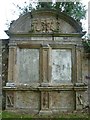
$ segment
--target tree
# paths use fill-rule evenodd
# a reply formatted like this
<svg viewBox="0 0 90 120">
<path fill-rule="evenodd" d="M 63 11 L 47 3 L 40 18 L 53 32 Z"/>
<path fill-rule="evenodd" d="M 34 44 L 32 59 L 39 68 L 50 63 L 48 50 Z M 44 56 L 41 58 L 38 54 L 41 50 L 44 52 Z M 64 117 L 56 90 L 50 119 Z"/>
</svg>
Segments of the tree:
<svg viewBox="0 0 90 120">
<path fill-rule="evenodd" d="M 53 9 L 54 8 L 53 4 L 54 6 L 53 2 L 38 2 L 36 8 L 37 9 Z"/>
<path fill-rule="evenodd" d="M 82 43 L 84 47 L 85 52 L 88 53 L 90 53 L 90 35 L 89 33 L 86 37 L 86 39 L 84 39 L 83 38 Z M 90 55 L 90 54 L 89 54 L 89 55 Z"/>
<path fill-rule="evenodd" d="M 66 13 L 70 16 L 74 18 L 75 20 L 80 21 L 80 20 L 85 18 L 86 12 L 85 6 L 80 2 L 56 2 L 54 6 L 55 9 L 59 9 L 61 12 L 65 12 Z"/>
<path fill-rule="evenodd" d="M 75 19 L 75 20 L 80 21 L 80 20 L 85 18 L 86 12 L 85 5 L 84 5 L 80 2 L 55 2 L 57 3 L 49 2 L 38 2 L 36 6 L 36 8 L 33 8 L 32 5 L 33 4 L 26 5 L 26 1 L 25 3 L 25 6 L 23 7 L 21 7 L 17 5 L 18 10 L 19 8 L 20 14 L 21 15 L 22 15 L 33 10 L 34 9 L 52 9 L 58 10 L 62 12 L 64 12 Z"/>
</svg>

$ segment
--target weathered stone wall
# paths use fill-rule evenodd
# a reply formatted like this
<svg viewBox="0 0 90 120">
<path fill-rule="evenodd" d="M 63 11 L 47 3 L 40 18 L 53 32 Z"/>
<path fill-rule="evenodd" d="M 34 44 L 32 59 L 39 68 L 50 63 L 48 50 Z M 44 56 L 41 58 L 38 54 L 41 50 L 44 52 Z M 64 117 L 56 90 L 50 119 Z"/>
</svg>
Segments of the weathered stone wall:
<svg viewBox="0 0 90 120">
<path fill-rule="evenodd" d="M 6 39 L 2 39 L 2 44 L 1 49 L 2 47 L 1 51 L 2 55 L 2 64 L 1 62 L 2 66 L 2 86 L 4 86 L 5 86 L 7 81 L 8 81 L 8 59 L 9 55 L 8 50 L 9 49 L 8 46 L 8 41 L 10 40 Z M 5 109 L 6 103 L 6 99 L 5 101 L 6 95 L 5 91 L 2 90 L 2 109 Z M 2 87 L 0 88 L 4 89 Z"/>
<path fill-rule="evenodd" d="M 85 77 L 88 73 L 88 59 L 84 58 L 84 52 L 82 44 L 82 38 L 81 38 L 84 34 L 79 24 L 71 18 L 65 14 L 61 13 L 58 14 L 56 11 L 34 11 L 23 16 L 14 22 L 9 29 L 8 33 L 10 37 L 9 44 L 9 51 L 8 74 L 8 80 L 6 84 L 3 88 L 4 91 L 6 91 L 6 109 L 11 109 L 26 110 L 33 113 L 45 114 L 49 114 L 58 113 L 63 111 L 67 111 L 82 110 L 88 103 L 87 86 Z"/>
</svg>

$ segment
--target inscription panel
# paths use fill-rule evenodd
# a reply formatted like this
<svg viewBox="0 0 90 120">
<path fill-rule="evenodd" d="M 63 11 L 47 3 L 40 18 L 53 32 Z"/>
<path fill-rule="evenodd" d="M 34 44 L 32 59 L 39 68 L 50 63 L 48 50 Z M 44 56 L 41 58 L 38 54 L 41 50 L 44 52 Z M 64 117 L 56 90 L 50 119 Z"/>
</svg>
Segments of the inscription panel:
<svg viewBox="0 0 90 120">
<path fill-rule="evenodd" d="M 21 92 L 23 91 L 19 91 L 14 94 L 16 94 L 16 98 L 14 99 L 16 99 L 15 106 L 17 108 L 23 108 L 36 109 L 38 110 L 39 108 L 40 102 L 39 104 L 40 100 L 40 93 L 38 92 L 29 91 L 25 91 Z"/>
<path fill-rule="evenodd" d="M 71 50 L 61 49 L 53 49 L 52 52 L 52 82 L 58 83 L 63 82 L 67 82 L 71 81 L 71 70 L 72 66 L 71 59 Z"/>
<path fill-rule="evenodd" d="M 18 52 L 17 56 L 18 60 L 17 58 L 18 70 L 18 82 L 21 83 L 28 83 L 26 84 L 34 83 L 38 83 L 39 81 L 39 50 L 37 49 L 19 49 Z"/>
<path fill-rule="evenodd" d="M 52 99 L 51 105 L 52 110 L 53 109 L 62 110 L 60 111 L 67 110 L 74 110 L 75 104 L 74 100 L 75 102 L 74 98 L 75 100 L 73 91 L 59 91 L 61 92 L 58 91 L 56 92 L 52 92 L 51 95 L 51 101 Z M 54 98 L 54 99 L 53 100 L 53 98 Z"/>
</svg>

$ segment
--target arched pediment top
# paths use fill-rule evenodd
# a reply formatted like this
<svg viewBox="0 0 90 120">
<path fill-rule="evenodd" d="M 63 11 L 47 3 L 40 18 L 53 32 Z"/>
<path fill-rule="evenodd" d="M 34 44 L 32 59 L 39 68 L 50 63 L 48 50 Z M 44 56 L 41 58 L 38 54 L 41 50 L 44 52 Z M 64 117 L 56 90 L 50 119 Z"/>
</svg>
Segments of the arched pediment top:
<svg viewBox="0 0 90 120">
<path fill-rule="evenodd" d="M 35 33 L 40 33 L 38 34 L 47 33 L 55 33 L 53 32 L 58 33 L 66 34 L 69 33 L 67 34 L 76 33 L 82 33 L 82 28 L 78 23 L 77 21 L 76 21 L 72 18 L 66 14 L 59 11 L 53 10 L 49 9 L 51 10 L 35 10 L 30 13 L 28 13 L 20 17 L 15 21 L 12 23 L 8 32 L 9 33 L 19 34 L 28 33 L 26 34 Z"/>
</svg>

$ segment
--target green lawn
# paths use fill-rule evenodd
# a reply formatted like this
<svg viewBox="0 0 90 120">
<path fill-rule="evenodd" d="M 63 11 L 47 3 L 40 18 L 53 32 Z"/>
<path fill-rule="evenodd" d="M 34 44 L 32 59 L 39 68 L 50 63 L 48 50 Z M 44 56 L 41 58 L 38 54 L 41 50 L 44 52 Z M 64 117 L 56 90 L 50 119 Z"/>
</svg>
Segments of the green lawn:
<svg viewBox="0 0 90 120">
<path fill-rule="evenodd" d="M 12 112 L 3 111 L 2 114 L 2 118 L 31 118 L 34 117 L 28 114 L 23 114 Z"/>
<path fill-rule="evenodd" d="M 79 114 L 81 113 L 77 114 L 79 113 L 75 114 L 77 113 L 73 114 L 75 113 L 71 114 L 66 114 L 64 113 L 59 115 L 53 116 L 43 116 L 35 115 L 23 114 L 12 112 L 3 111 L 2 114 L 2 118 L 59 118 L 57 119 L 64 118 L 88 118 L 89 117 L 88 114 L 84 113 Z"/>
</svg>

